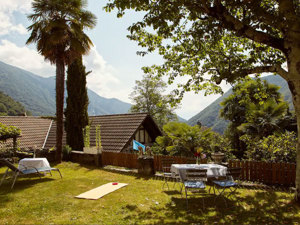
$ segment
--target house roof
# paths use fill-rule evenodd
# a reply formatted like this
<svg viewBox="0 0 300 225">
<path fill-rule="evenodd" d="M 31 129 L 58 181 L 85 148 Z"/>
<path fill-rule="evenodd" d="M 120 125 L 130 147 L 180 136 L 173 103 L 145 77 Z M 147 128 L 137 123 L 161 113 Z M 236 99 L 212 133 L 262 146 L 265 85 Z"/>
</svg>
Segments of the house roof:
<svg viewBox="0 0 300 225">
<path fill-rule="evenodd" d="M 38 117 L 28 116 L 0 116 L 0 123 L 2 123 L 9 126 L 15 126 L 21 129 L 21 137 L 18 137 L 19 145 L 17 146 L 23 149 L 28 149 L 36 146 L 37 149 L 42 149 L 44 146 L 45 141 L 52 123 L 52 120 Z M 7 141 L 11 141 L 13 140 L 9 140 Z"/>
<path fill-rule="evenodd" d="M 96 126 L 100 125 L 101 138 L 102 146 L 104 151 L 112 151 L 119 152 L 129 145 L 131 140 L 136 132 L 140 126 L 144 126 L 153 140 L 158 136 L 163 134 L 161 132 L 153 120 L 151 116 L 146 113 L 132 113 L 130 114 L 116 114 L 112 115 L 90 116 L 89 119 L 91 124 L 90 135 L 90 145 L 95 147 L 96 133 Z M 45 148 L 50 148 L 55 146 L 56 134 L 55 129 L 56 125 L 53 123 L 46 143 Z M 66 143 L 65 134 L 64 135 L 63 146 Z"/>
<path fill-rule="evenodd" d="M 112 151 L 119 152 L 132 143 L 130 143 L 136 132 L 142 125 L 147 130 L 153 141 L 157 136 L 162 135 L 161 131 L 153 120 L 151 116 L 146 113 L 132 113 L 130 114 L 116 114 L 112 115 L 90 116 L 89 119 L 91 124 L 90 135 L 90 145 L 95 147 L 96 131 L 95 126 L 100 125 L 102 146 L 104 151 Z M 38 117 L 12 116 L 10 117 L 4 116 L 0 118 L 0 122 L 8 125 L 12 125 L 20 128 L 22 133 L 19 139 L 20 143 L 19 147 L 24 148 L 31 148 L 35 146 L 38 149 L 49 149 L 55 147 L 56 143 L 56 122 L 52 120 Z M 66 145 L 66 134 L 64 131 L 63 140 L 63 145 Z"/>
</svg>

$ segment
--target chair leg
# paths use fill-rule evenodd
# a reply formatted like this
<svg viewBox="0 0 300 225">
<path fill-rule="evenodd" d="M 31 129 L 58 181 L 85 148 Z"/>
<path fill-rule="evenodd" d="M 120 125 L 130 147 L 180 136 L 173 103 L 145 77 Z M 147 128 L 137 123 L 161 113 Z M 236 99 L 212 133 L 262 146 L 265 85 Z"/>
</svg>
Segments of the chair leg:
<svg viewBox="0 0 300 225">
<path fill-rule="evenodd" d="M 1 186 L 7 175 L 8 174 L 9 168 L 7 168 L 7 169 L 1 180 L 0 185 Z"/>
<path fill-rule="evenodd" d="M 19 175 L 19 172 L 16 172 L 13 178 L 13 182 L 11 188 L 12 190 L 14 186 L 14 185 L 18 175 Z"/>
<path fill-rule="evenodd" d="M 62 175 L 59 169 L 57 170 L 59 173 L 62 180 Z"/>
<path fill-rule="evenodd" d="M 225 188 L 222 188 L 221 192 L 219 189 L 221 188 L 217 187 L 216 189 L 218 192 L 218 194 L 216 196 L 214 201 L 217 201 L 215 200 L 219 197 L 223 199 L 225 203 L 226 208 L 227 206 L 227 202 L 223 194 L 224 194 L 225 190 Z"/>
<path fill-rule="evenodd" d="M 187 188 L 185 187 L 186 201 L 186 206 L 188 210 L 188 201 Z"/>
<path fill-rule="evenodd" d="M 169 191 L 169 186 L 167 180 L 168 178 L 164 176 L 164 179 L 163 190 L 166 183 Z"/>
</svg>

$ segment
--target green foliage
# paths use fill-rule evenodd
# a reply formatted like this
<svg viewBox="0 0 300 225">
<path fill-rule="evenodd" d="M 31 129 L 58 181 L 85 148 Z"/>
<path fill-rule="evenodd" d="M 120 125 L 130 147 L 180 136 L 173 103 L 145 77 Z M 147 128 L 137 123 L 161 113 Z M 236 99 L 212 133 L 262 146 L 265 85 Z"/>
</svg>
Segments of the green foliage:
<svg viewBox="0 0 300 225">
<path fill-rule="evenodd" d="M 281 131 L 282 129 L 279 122 L 288 112 L 288 106 L 286 102 L 284 102 L 279 91 L 279 87 L 275 85 L 271 84 L 264 80 L 258 79 L 252 79 L 247 77 L 240 80 L 233 88 L 233 93 L 222 101 L 221 104 L 220 116 L 225 119 L 231 121 L 227 129 L 226 134 L 232 144 L 232 148 L 236 149 L 235 154 L 237 157 L 242 158 L 244 153 L 245 145 L 240 139 L 243 134 L 247 133 L 254 136 L 262 137 L 267 136 L 277 131 Z"/>
<path fill-rule="evenodd" d="M 0 116 L 17 116 L 21 114 L 24 114 L 26 111 L 24 107 L 21 103 L 17 102 L 13 99 L 10 96 L 6 95 L 0 91 Z M 30 115 L 30 112 L 29 113 Z"/>
<path fill-rule="evenodd" d="M 283 130 L 280 122 L 287 113 L 288 106 L 286 102 L 281 102 L 277 104 L 277 103 L 271 100 L 267 100 L 263 105 L 250 104 L 249 109 L 250 113 L 248 114 L 246 120 L 248 121 L 237 128 L 241 130 L 245 133 L 253 136 L 257 136 L 259 138 L 268 136 L 275 132 L 280 132 Z"/>
<path fill-rule="evenodd" d="M 246 159 L 258 161 L 279 162 L 296 163 L 296 157 L 297 137 L 295 132 L 288 132 L 288 131 L 282 134 L 275 134 L 259 139 L 255 138 L 254 140 L 250 135 L 244 135 L 240 138 L 247 144 Z"/>
<path fill-rule="evenodd" d="M 145 74 L 140 82 L 137 79 L 134 89 L 130 96 L 133 101 L 133 104 L 130 110 L 132 112 L 146 112 L 151 115 L 160 127 L 161 127 L 169 121 L 174 120 L 176 116 L 173 111 L 177 108 L 175 106 L 171 107 L 170 102 L 170 96 L 165 95 L 161 94 L 165 91 L 166 83 L 161 80 L 161 79 L 150 74 Z"/>
<path fill-rule="evenodd" d="M 89 103 L 86 85 L 86 76 L 89 74 L 85 71 L 85 67 L 82 63 L 82 58 L 76 60 L 68 67 L 67 76 L 67 90 L 68 96 L 66 100 L 67 104 L 65 111 L 65 129 L 67 134 L 66 138 L 67 140 L 67 144 L 73 149 L 79 150 L 83 150 L 84 145 L 83 136 L 83 128 L 89 124 L 88 119 L 88 103 Z"/>
<path fill-rule="evenodd" d="M 118 17 L 122 17 L 127 9 L 132 9 L 145 12 L 143 19 L 135 23 L 128 28 L 130 32 L 129 39 L 136 41 L 146 50 L 139 53 L 143 55 L 156 51 L 165 59 L 164 65 L 144 69 L 148 71 L 156 71 L 158 76 L 167 75 L 171 84 L 176 78 L 183 76 L 187 77 L 186 82 L 179 85 L 180 90 L 174 90 L 180 100 L 185 91 L 197 91 L 205 90 L 208 94 L 222 91 L 218 85 L 222 80 L 234 82 L 236 78 L 245 76 L 252 73 L 273 72 L 270 65 L 280 65 L 286 61 L 282 39 L 286 38 L 277 24 L 274 20 L 282 22 L 282 26 L 288 26 L 288 21 L 293 24 L 291 20 L 281 21 L 278 5 L 273 1 L 263 1 L 259 4 L 244 3 L 243 1 L 146 1 L 131 0 L 127 1 L 115 0 L 105 6 L 106 11 L 118 10 Z M 266 14 L 271 17 L 271 21 L 266 19 Z M 297 38 L 292 40 L 296 42 Z"/>
<path fill-rule="evenodd" d="M 21 134 L 21 130 L 18 128 L 14 126 L 8 126 L 4 124 L 0 123 L 0 140 L 6 140 L 6 139 L 18 136 Z"/>
<path fill-rule="evenodd" d="M 84 129 L 83 127 L 83 133 L 84 147 L 90 147 L 90 127 L 88 124 L 87 127 L 86 125 Z"/>
<path fill-rule="evenodd" d="M 72 149 L 69 145 L 65 145 L 65 147 L 64 145 L 62 150 L 63 156 L 63 160 L 68 161 L 70 158 L 70 154 L 72 150 Z"/>
<path fill-rule="evenodd" d="M 193 126 L 190 126 L 184 123 L 174 122 L 170 122 L 163 126 L 163 130 L 166 136 L 160 136 L 156 138 L 156 142 L 151 150 L 157 154 L 186 156 L 193 157 L 197 150 L 201 148 L 201 153 L 206 154 L 207 157 L 210 157 L 212 153 L 216 152 L 220 152 L 225 153 L 226 159 L 230 159 L 234 157 L 231 152 L 230 145 L 227 139 L 220 135 L 211 131 L 210 129 L 204 129 L 197 125 Z"/>
<path fill-rule="evenodd" d="M 101 132 L 100 125 L 97 125 L 96 128 L 96 145 L 97 149 L 102 148 L 101 136 Z"/>
</svg>

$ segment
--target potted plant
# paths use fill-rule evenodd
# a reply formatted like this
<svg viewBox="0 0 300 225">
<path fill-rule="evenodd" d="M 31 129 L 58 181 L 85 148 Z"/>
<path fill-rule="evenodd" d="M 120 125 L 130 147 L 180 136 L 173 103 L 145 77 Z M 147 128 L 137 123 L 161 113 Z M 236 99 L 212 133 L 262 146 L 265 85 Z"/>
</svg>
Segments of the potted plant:
<svg viewBox="0 0 300 225">
<path fill-rule="evenodd" d="M 225 156 L 225 154 L 221 152 L 214 152 L 216 153 L 212 153 L 211 156 L 214 162 L 217 163 L 221 163 Z"/>
<path fill-rule="evenodd" d="M 142 147 L 140 146 L 137 148 L 139 149 L 138 166 L 138 172 L 139 174 L 148 175 L 153 175 L 155 174 L 154 165 L 154 158 L 152 154 L 151 148 L 148 145 L 146 148 L 145 154 Z"/>
</svg>

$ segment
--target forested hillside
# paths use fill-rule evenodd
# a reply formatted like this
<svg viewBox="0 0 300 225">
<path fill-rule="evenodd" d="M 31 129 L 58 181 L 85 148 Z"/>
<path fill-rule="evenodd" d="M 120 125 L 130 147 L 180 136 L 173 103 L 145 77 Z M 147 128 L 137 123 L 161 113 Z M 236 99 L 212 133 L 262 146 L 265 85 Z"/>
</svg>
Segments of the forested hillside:
<svg viewBox="0 0 300 225">
<path fill-rule="evenodd" d="M 0 116 L 15 116 L 26 113 L 29 114 L 30 114 L 30 112 L 26 112 L 26 110 L 23 106 L 23 105 L 18 102 L 15 101 L 10 97 L 4 94 L 0 91 Z"/>
</svg>

